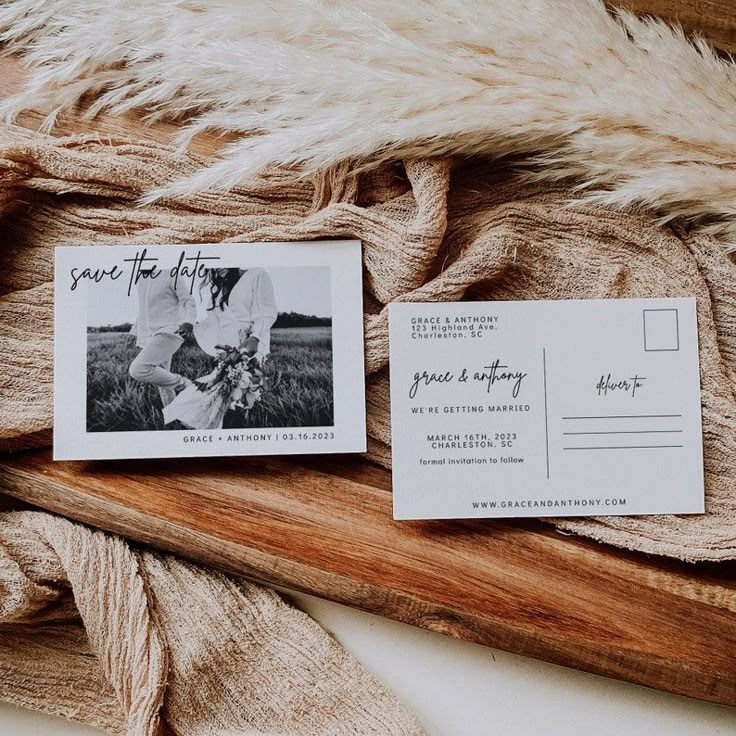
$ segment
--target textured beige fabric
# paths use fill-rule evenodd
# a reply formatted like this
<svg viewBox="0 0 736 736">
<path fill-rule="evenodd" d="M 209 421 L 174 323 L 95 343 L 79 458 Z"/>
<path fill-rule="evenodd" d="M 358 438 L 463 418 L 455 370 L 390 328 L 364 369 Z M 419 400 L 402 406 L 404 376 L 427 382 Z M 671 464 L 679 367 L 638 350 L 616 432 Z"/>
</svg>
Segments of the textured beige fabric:
<svg viewBox="0 0 736 736">
<path fill-rule="evenodd" d="M 412 715 L 309 617 L 290 606 L 272 591 L 148 551 L 133 549 L 123 540 L 41 512 L 23 511 L 0 513 L 0 698 L 103 728 L 111 733 L 144 736 L 171 733 L 181 736 L 211 736 L 215 734 L 347 736 L 354 735 L 420 736 L 422 731 Z"/>
<path fill-rule="evenodd" d="M 275 171 L 226 194 L 207 192 L 137 208 L 135 202 L 146 190 L 187 174 L 204 162 L 191 157 L 181 158 L 162 145 L 92 137 L 57 139 L 7 129 L 0 145 L 0 202 L 17 211 L 5 218 L 3 267 L 0 271 L 0 356 L 6 368 L 0 377 L 3 400 L 0 440 L 6 449 L 48 443 L 52 416 L 52 247 L 59 243 L 136 243 L 295 240 L 338 236 L 359 238 L 364 245 L 370 457 L 389 466 L 388 338 L 385 305 L 392 300 L 517 299 L 693 295 L 697 297 L 701 356 L 707 515 L 699 516 L 614 517 L 557 522 L 559 527 L 620 546 L 694 561 L 736 558 L 736 265 L 715 240 L 659 227 L 649 216 L 591 207 L 567 208 L 568 190 L 539 182 L 526 184 L 486 163 L 466 163 L 453 169 L 449 160 L 423 160 L 391 165 L 357 175 L 344 166 L 314 181 Z"/>
</svg>

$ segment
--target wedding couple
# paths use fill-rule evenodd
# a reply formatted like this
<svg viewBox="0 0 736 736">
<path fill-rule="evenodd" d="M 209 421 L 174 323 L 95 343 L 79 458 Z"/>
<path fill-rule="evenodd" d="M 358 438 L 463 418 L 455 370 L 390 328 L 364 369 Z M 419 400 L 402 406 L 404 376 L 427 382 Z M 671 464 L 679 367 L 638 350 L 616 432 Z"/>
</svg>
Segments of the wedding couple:
<svg viewBox="0 0 736 736">
<path fill-rule="evenodd" d="M 262 269 L 223 268 L 207 271 L 199 290 L 208 289 L 207 318 L 197 323 L 197 305 L 188 285 L 163 271 L 157 277 L 143 276 L 137 282 L 138 317 L 131 331 L 136 337 L 136 345 L 142 349 L 129 366 L 129 375 L 137 382 L 154 385 L 159 389 L 166 424 L 177 419 L 194 428 L 217 428 L 222 426 L 224 412 L 216 412 L 202 420 L 202 404 L 208 397 L 198 392 L 190 378 L 171 371 L 172 358 L 185 342 L 193 338 L 207 354 L 224 359 L 232 349 L 243 348 L 247 354 L 262 358 L 270 354 L 270 330 L 277 317 L 277 310 L 272 283 L 268 273 Z M 196 427 L 184 420 L 197 415 L 197 423 L 205 422 L 212 426 Z"/>
</svg>

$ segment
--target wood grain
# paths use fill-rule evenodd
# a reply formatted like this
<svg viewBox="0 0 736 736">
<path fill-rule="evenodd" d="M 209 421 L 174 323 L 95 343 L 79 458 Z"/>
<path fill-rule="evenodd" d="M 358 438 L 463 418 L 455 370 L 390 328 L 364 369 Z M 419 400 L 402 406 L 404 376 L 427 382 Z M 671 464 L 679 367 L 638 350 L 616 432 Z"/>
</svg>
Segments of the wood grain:
<svg viewBox="0 0 736 736">
<path fill-rule="evenodd" d="M 29 451 L 0 462 L 0 488 L 14 497 L 201 562 L 270 583 L 301 590 L 412 624 L 513 652 L 715 702 L 736 704 L 736 585 L 733 565 L 694 567 L 626 553 L 561 534 L 538 522 L 393 522 L 391 518 L 390 474 L 357 458 L 236 459 L 121 462 L 51 463 L 48 451 Z"/>
<path fill-rule="evenodd" d="M 0 489 L 18 499 L 231 572 L 308 592 L 413 624 L 502 649 L 689 696 L 735 705 L 736 697 L 736 566 L 732 564 L 690 566 L 625 552 L 561 534 L 538 522 L 392 522 L 390 504 L 390 476 L 386 471 L 355 458 L 184 460 L 113 463 L 51 463 L 48 451 L 32 451 L 0 459 Z M 657 13 L 670 20 L 679 20 L 688 31 L 700 31 L 722 49 L 736 47 L 736 7 L 729 2 L 673 0 L 627 0 L 623 4 L 639 13 Z M 71 115 L 56 129 L 59 134 L 90 132 L 170 140 L 174 125 L 146 126 L 134 116 L 85 121 Z M 0 96 L 17 90 L 23 73 L 17 59 L 0 59 Z M 217 150 L 224 141 L 204 136 L 195 142 L 195 152 L 207 155 Z M 20 122 L 33 129 L 43 117 L 38 112 L 25 115 Z"/>
<path fill-rule="evenodd" d="M 679 23 L 687 33 L 701 35 L 718 48 L 730 51 L 736 50 L 736 4 L 731 0 L 620 0 L 606 2 L 611 7 L 623 7 L 639 15 L 657 16 L 672 23 Z"/>
</svg>

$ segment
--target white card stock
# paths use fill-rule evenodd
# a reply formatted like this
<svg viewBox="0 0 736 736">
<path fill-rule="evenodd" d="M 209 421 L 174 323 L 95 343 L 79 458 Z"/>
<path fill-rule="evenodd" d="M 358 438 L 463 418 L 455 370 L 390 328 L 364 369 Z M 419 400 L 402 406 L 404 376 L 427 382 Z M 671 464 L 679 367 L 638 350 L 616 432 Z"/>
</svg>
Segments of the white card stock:
<svg viewBox="0 0 736 736">
<path fill-rule="evenodd" d="M 403 303 L 390 306 L 390 360 L 394 515 L 395 519 L 703 513 L 704 502 L 699 370 L 695 302 L 694 298 L 515 302 Z"/>
<path fill-rule="evenodd" d="M 54 457 L 61 460 L 357 452 L 366 450 L 364 383 L 361 244 L 354 241 L 329 242 L 134 246 L 69 246 L 56 249 L 55 374 Z"/>
</svg>

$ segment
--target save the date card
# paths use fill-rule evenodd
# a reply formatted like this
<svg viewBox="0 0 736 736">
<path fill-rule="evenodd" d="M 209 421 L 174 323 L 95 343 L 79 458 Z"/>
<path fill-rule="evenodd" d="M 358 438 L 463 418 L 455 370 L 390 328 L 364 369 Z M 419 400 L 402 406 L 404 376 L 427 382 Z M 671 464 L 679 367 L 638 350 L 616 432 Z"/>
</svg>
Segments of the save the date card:
<svg viewBox="0 0 736 736">
<path fill-rule="evenodd" d="M 394 518 L 402 519 L 703 513 L 704 501 L 700 386 L 695 302 L 694 298 L 507 302 L 403 303 L 390 306 L 390 369 Z"/>
<path fill-rule="evenodd" d="M 132 246 L 69 246 L 56 248 L 54 459 L 85 459 L 355 452 L 366 450 L 363 342 L 361 244 L 352 240 L 304 243 Z"/>
</svg>

